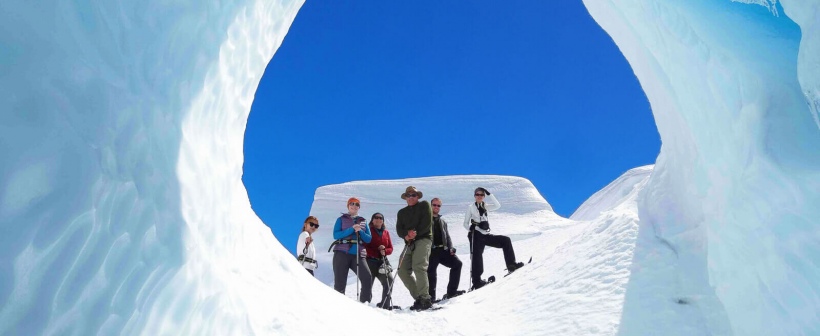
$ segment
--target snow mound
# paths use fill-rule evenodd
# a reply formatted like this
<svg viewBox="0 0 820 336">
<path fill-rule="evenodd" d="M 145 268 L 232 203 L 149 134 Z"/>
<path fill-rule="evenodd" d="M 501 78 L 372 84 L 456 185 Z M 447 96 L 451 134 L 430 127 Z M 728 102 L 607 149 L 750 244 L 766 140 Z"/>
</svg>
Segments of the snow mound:
<svg viewBox="0 0 820 336">
<path fill-rule="evenodd" d="M 645 180 L 652 171 L 653 166 L 650 165 L 631 169 L 599 191 L 594 194 L 581 205 L 570 217 L 570 219 L 581 221 L 594 219 L 603 213 L 615 207 L 624 201 L 627 196 L 631 194 L 633 190 L 639 182 Z"/>
</svg>

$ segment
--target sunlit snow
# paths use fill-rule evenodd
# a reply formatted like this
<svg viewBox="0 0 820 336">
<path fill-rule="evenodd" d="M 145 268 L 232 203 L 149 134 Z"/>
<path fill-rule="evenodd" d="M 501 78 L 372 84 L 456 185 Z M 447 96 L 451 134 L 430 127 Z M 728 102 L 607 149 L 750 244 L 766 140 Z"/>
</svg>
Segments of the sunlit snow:
<svg viewBox="0 0 820 336">
<path fill-rule="evenodd" d="M 244 131 L 253 96 L 263 71 L 283 39 L 303 1 L 257 0 L 182 2 L 155 1 L 6 1 L 0 5 L 0 239 L 0 335 L 174 334 L 212 335 L 283 334 L 360 334 L 359 330 L 338 329 L 357 319 L 386 334 L 438 334 L 807 335 L 820 334 L 820 70 L 820 3 L 814 0 L 584 0 L 593 18 L 610 34 L 631 65 L 650 102 L 663 145 L 655 166 L 633 168 L 588 199 L 569 219 L 555 215 L 545 199 L 562 197 L 546 185 L 537 190 L 524 178 L 497 176 L 457 176 L 389 181 L 364 181 L 319 188 L 311 211 L 320 217 L 326 234 L 347 196 L 360 196 L 367 215 L 377 210 L 394 219 L 402 188 L 411 183 L 424 191 L 426 198 L 441 196 L 464 267 L 461 289 L 467 288 L 468 256 L 460 220 L 473 187 L 484 186 L 496 192 L 504 207 L 491 217 L 498 232 L 512 235 L 518 260 L 533 256 L 532 264 L 490 286 L 444 303 L 444 309 L 433 312 L 386 312 L 353 301 L 350 286 L 346 297 L 329 288 L 329 264 L 325 258 L 316 279 L 309 276 L 277 239 L 290 246 L 297 237 L 275 237 L 253 212 L 241 181 Z M 488 249 L 486 275 L 502 273 L 500 251 Z M 410 297 L 399 281 L 396 286 L 396 303 L 409 306 Z"/>
</svg>

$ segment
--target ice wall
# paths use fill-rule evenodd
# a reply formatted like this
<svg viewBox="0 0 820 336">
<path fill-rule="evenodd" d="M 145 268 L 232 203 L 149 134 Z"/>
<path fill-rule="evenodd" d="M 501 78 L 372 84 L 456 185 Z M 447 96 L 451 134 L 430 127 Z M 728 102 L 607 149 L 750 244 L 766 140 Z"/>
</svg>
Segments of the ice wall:
<svg viewBox="0 0 820 336">
<path fill-rule="evenodd" d="M 328 325 L 342 324 L 338 309 L 358 314 L 366 310 L 322 286 L 290 286 L 296 281 L 310 280 L 252 213 L 241 180 L 241 145 L 251 99 L 263 70 L 284 36 L 302 1 L 45 1 L 6 0 L 0 3 L 0 305 L 0 334 L 317 334 L 326 331 L 304 311 L 325 317 Z M 671 249 L 679 260 L 677 284 L 680 296 L 699 309 L 701 321 L 711 332 L 722 332 L 727 324 L 735 334 L 818 334 L 818 289 L 820 172 L 820 67 L 819 4 L 813 0 L 749 0 L 747 4 L 724 0 L 586 0 L 590 13 L 613 37 L 630 62 L 650 99 L 664 147 L 640 202 L 642 238 L 649 231 Z M 367 317 L 376 329 L 413 325 L 409 318 L 372 313 Z M 297 308 L 283 304 L 306 299 L 327 304 Z M 651 319 L 653 312 L 637 309 L 629 315 Z"/>
<path fill-rule="evenodd" d="M 818 118 L 820 79 L 820 3 L 813 1 L 745 1 L 756 5 L 728 1 L 584 0 L 594 19 L 611 35 L 632 66 L 651 103 L 663 145 L 649 183 L 639 201 L 642 230 L 650 230 L 674 252 L 678 260 L 677 284 L 680 295 L 703 311 L 702 321 L 712 333 L 730 332 L 739 335 L 820 334 L 820 271 L 820 153 L 820 124 Z"/>
<path fill-rule="evenodd" d="M 50 334 L 187 333 L 246 334 L 256 326 L 277 323 L 269 318 L 262 324 L 247 306 L 240 292 L 223 284 L 247 269 L 248 255 L 239 255 L 236 241 L 246 238 L 243 252 L 262 245 L 278 246 L 251 211 L 241 182 L 242 144 L 246 120 L 256 87 L 265 67 L 280 44 L 302 1 L 46 1 L 8 0 L 0 5 L 0 248 L 0 334 Z M 266 258 L 266 266 L 278 260 L 267 249 L 257 250 L 256 258 Z"/>
</svg>

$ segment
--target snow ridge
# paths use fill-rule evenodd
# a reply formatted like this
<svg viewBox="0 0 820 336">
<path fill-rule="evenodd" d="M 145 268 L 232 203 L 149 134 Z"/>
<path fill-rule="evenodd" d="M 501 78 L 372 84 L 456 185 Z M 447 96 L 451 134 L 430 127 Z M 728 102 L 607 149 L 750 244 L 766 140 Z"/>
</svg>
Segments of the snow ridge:
<svg viewBox="0 0 820 336">
<path fill-rule="evenodd" d="M 581 205 L 570 217 L 570 219 L 581 221 L 594 219 L 603 213 L 619 205 L 631 193 L 637 182 L 646 178 L 652 171 L 653 165 L 640 167 L 631 169 L 599 191 L 594 194 Z"/>
</svg>

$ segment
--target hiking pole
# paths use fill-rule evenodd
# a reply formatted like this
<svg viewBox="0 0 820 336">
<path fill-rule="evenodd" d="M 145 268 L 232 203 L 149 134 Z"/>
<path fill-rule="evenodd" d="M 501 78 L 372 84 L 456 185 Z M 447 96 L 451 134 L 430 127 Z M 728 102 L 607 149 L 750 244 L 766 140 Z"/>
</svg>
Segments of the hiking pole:
<svg viewBox="0 0 820 336">
<path fill-rule="evenodd" d="M 359 232 L 356 232 L 357 239 L 356 242 L 356 252 L 355 256 L 356 260 L 356 268 L 355 275 L 356 273 L 357 293 L 357 301 L 359 301 L 360 300 L 359 295 L 360 295 L 359 282 L 359 258 L 360 254 L 359 247 L 359 243 L 360 237 Z"/>
<path fill-rule="evenodd" d="M 383 269 L 378 272 L 383 272 L 383 276 L 385 277 L 385 281 L 389 281 L 391 275 L 388 266 L 388 261 L 385 254 L 384 255 L 384 250 L 382 250 L 382 258 L 381 256 L 382 263 L 381 268 Z M 387 292 L 385 292 L 384 294 L 383 292 L 384 300 L 383 299 L 381 303 L 382 304 L 382 308 L 386 308 L 383 306 L 386 304 Z M 388 282 L 388 290 L 389 292 L 390 285 Z"/>
<path fill-rule="evenodd" d="M 473 249 L 474 235 L 475 229 L 473 226 L 473 230 L 470 233 L 471 237 L 470 238 L 470 280 L 471 284 L 473 281 L 473 275 L 472 271 L 473 263 Z M 475 284 L 474 284 L 470 287 L 471 291 Z"/>
<path fill-rule="evenodd" d="M 391 280 L 388 285 L 388 294 L 385 301 L 390 303 L 389 306 L 392 311 L 392 291 L 394 287 L 393 285 L 395 281 L 395 278 L 398 274 L 400 270 L 404 257 L 405 257 L 408 245 L 406 243 L 400 255 L 399 263 L 395 273 L 395 274 L 388 278 L 392 279 Z"/>
</svg>

